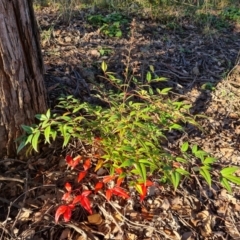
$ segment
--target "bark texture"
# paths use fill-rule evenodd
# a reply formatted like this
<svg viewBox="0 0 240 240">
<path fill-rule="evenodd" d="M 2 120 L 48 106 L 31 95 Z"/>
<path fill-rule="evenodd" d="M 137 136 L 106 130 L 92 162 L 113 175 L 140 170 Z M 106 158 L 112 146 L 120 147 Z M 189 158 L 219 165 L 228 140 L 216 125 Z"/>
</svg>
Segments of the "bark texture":
<svg viewBox="0 0 240 240">
<path fill-rule="evenodd" d="M 34 115 L 37 113 L 42 113 L 46 111 L 46 96 L 43 76 L 44 68 L 39 40 L 38 30 L 34 14 L 32 0 L 0 0 L 0 157 L 7 156 L 16 156 L 16 146 L 15 139 L 22 134 L 20 124 L 31 125 L 34 121 Z"/>
</svg>

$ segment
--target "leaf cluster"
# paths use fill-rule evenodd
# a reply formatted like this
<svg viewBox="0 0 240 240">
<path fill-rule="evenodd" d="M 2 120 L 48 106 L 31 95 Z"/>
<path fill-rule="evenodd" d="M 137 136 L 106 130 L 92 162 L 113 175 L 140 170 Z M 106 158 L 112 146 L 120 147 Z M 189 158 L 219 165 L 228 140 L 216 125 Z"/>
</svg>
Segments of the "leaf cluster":
<svg viewBox="0 0 240 240">
<path fill-rule="evenodd" d="M 100 14 L 98 15 L 94 15 L 88 16 L 88 22 L 94 26 L 99 27 L 101 32 L 105 35 L 111 37 L 120 37 L 122 36 L 122 32 L 121 28 L 129 23 L 129 21 L 126 17 L 119 13 L 111 13 L 110 15 L 104 16 Z"/>
<path fill-rule="evenodd" d="M 124 81 L 115 77 L 114 73 L 108 72 L 108 66 L 104 61 L 101 66 L 103 73 L 103 78 L 114 86 L 114 91 L 107 92 L 103 93 L 104 99 L 109 103 L 108 107 L 103 107 L 87 103 L 83 103 L 71 96 L 64 98 L 60 98 L 56 108 L 62 110 L 60 114 L 52 114 L 49 109 L 46 114 L 35 115 L 40 122 L 40 124 L 31 126 L 22 126 L 26 134 L 22 138 L 18 150 L 29 144 L 37 151 L 42 136 L 46 144 L 55 140 L 57 136 L 63 138 L 63 148 L 67 145 L 72 138 L 76 138 L 87 144 L 93 144 L 96 140 L 96 136 L 100 136 L 101 140 L 98 145 L 102 153 L 98 166 L 107 168 L 112 176 L 118 168 L 123 170 L 122 177 L 127 177 L 129 186 L 134 186 L 140 194 L 140 196 L 145 197 L 146 187 L 149 179 L 157 177 L 163 183 L 171 183 L 176 190 L 183 177 L 200 176 L 211 186 L 212 182 L 212 165 L 217 160 L 195 145 L 191 146 L 187 141 L 180 147 L 178 157 L 165 150 L 164 144 L 168 139 L 168 133 L 174 131 L 184 131 L 184 126 L 188 123 L 200 127 L 193 116 L 190 115 L 189 110 L 190 106 L 178 101 L 172 101 L 168 96 L 169 92 L 172 88 L 160 88 L 156 87 L 159 82 L 166 81 L 166 79 L 155 75 L 152 65 L 144 78 L 147 80 L 143 83 L 134 78 Z M 239 178 L 235 174 L 237 169 L 229 167 L 222 170 L 218 175 L 220 183 L 231 192 L 231 186 L 229 182 L 240 184 Z M 79 181 L 85 177 L 87 171 L 81 171 L 78 178 Z M 71 164 L 77 164 L 76 161 Z"/>
</svg>

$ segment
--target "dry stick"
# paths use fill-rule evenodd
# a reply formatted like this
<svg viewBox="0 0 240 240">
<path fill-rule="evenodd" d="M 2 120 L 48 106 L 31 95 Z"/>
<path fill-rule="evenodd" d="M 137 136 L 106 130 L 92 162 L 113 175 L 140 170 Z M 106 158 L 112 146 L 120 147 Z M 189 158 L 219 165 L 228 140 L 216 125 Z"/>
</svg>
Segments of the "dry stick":
<svg viewBox="0 0 240 240">
<path fill-rule="evenodd" d="M 4 232 L 10 236 L 11 238 L 9 239 L 13 239 L 13 237 L 5 227 L 5 225 L 4 227 L 2 223 L 0 223 L 0 227 L 3 231 L 2 232 L 0 240 L 1 239 L 3 239 L 3 236 Z M 6 239 L 5 237 L 4 239 Z"/>
<path fill-rule="evenodd" d="M 120 212 L 119 211 L 110 201 L 108 201 L 117 213 L 121 215 L 123 219 L 131 225 L 136 227 L 147 228 L 151 229 L 156 232 L 165 236 L 167 240 L 168 239 L 173 240 L 175 239 L 171 238 L 162 231 L 156 230 L 156 228 L 155 227 L 147 226 L 146 225 L 133 222 L 128 219 Z M 101 195 L 107 200 L 105 196 L 105 195 L 100 192 L 98 193 Z"/>
<path fill-rule="evenodd" d="M 21 209 L 26 212 L 32 213 L 32 210 L 22 207 L 15 203 L 13 203 L 8 200 L 1 197 L 0 196 L 0 201 L 11 205 L 11 206 L 16 208 Z"/>
<path fill-rule="evenodd" d="M 12 229 L 11 227 L 12 231 L 13 231 L 19 217 L 23 209 L 21 208 L 18 213 L 15 219 L 15 220 L 12 225 Z M 25 179 L 24 183 L 25 182 L 24 186 L 25 190 L 25 193 L 27 193 L 27 185 L 28 175 L 28 171 L 26 171 L 26 175 Z M 24 194 L 23 203 L 23 207 L 25 205 L 26 199 L 27 194 Z"/>
<path fill-rule="evenodd" d="M 97 207 L 103 212 L 104 216 L 110 218 L 115 224 L 118 228 L 120 231 L 122 235 L 123 233 L 123 231 L 117 222 L 114 218 L 115 217 L 110 216 L 112 215 L 107 214 L 107 212 L 103 207 L 99 206 Z"/>
<path fill-rule="evenodd" d="M 14 181 L 22 183 L 26 182 L 25 181 L 20 179 L 15 178 L 5 177 L 0 176 L 0 181 Z"/>
</svg>

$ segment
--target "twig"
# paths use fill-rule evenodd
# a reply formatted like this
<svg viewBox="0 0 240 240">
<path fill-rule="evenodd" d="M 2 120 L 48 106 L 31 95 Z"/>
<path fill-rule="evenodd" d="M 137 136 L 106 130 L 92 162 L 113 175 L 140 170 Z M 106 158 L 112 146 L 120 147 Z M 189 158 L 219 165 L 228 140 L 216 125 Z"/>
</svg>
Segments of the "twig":
<svg viewBox="0 0 240 240">
<path fill-rule="evenodd" d="M 0 181 L 14 181 L 22 183 L 26 182 L 25 181 L 20 179 L 15 178 L 5 177 L 0 176 Z"/>
<path fill-rule="evenodd" d="M 13 203 L 8 200 L 1 197 L 0 198 L 0 202 L 3 202 L 11 205 L 12 206 L 16 208 L 21 209 L 26 212 L 32 213 L 32 210 L 25 208 L 22 207 L 15 203 Z"/>
<path fill-rule="evenodd" d="M 0 227 L 3 231 L 2 232 L 0 240 L 1 239 L 5 239 L 7 238 L 3 238 L 3 236 L 4 232 L 10 236 L 10 239 L 13 239 L 13 237 L 5 227 L 2 223 L 0 223 Z"/>
<path fill-rule="evenodd" d="M 20 208 L 19 212 L 18 212 L 17 216 L 16 216 L 11 228 L 12 230 L 13 231 L 16 224 L 20 215 L 23 210 L 23 208 Z M 24 186 L 25 188 L 25 193 L 27 193 L 27 185 L 28 175 L 28 171 L 26 171 L 26 175 L 25 179 L 24 183 L 25 182 Z M 24 194 L 24 197 L 22 202 L 24 207 L 26 200 L 26 198 L 27 194 Z"/>
</svg>

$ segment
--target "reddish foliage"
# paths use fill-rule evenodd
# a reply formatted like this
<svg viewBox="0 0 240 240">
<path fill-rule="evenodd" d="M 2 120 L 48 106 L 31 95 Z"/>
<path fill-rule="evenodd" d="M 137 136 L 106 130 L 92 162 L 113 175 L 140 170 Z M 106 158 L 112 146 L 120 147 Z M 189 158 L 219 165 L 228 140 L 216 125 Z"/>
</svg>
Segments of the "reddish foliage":
<svg viewBox="0 0 240 240">
<path fill-rule="evenodd" d="M 62 198 L 62 200 L 68 201 L 67 200 L 71 199 L 71 192 L 72 188 L 71 184 L 67 182 L 65 185 L 65 187 L 67 191 L 68 192 L 64 194 Z"/>
<path fill-rule="evenodd" d="M 106 193 L 106 197 L 108 201 L 109 201 L 112 195 L 116 195 L 121 197 L 125 199 L 129 198 L 130 197 L 123 189 L 118 186 L 116 186 L 112 188 L 107 190 Z"/>
<path fill-rule="evenodd" d="M 85 192 L 81 192 L 83 193 L 79 195 L 74 198 L 73 203 L 74 204 L 78 203 L 79 202 L 83 208 L 85 208 L 91 215 L 92 213 L 91 204 L 88 198 L 86 197 L 92 192 L 90 191 L 83 191 Z"/>
<path fill-rule="evenodd" d="M 103 183 L 107 183 L 113 180 L 113 178 L 114 180 L 116 176 L 115 176 L 107 175 L 109 176 L 105 176 L 103 179 Z"/>
<path fill-rule="evenodd" d="M 98 182 L 95 186 L 94 190 L 95 188 L 95 192 L 96 192 L 103 188 L 103 182 Z"/>
<path fill-rule="evenodd" d="M 74 207 L 74 205 L 72 204 L 68 205 L 63 205 L 59 206 L 56 212 L 55 217 L 55 222 L 58 223 L 59 218 L 62 214 L 63 215 L 65 223 L 66 222 L 68 222 L 71 218 L 72 210 Z"/>
<path fill-rule="evenodd" d="M 106 192 L 106 198 L 109 202 L 112 195 L 112 189 L 107 189 Z"/>
<path fill-rule="evenodd" d="M 80 172 L 78 176 L 78 180 L 77 181 L 79 182 L 86 176 L 87 172 L 88 171 L 83 171 L 81 172 Z"/>
<path fill-rule="evenodd" d="M 81 159 L 81 156 L 79 155 L 73 159 L 70 155 L 67 155 L 65 159 L 68 165 L 72 167 L 73 168 L 75 168 L 79 163 Z"/>
<path fill-rule="evenodd" d="M 116 168 L 115 171 L 116 173 L 121 174 L 123 173 L 123 170 L 120 168 Z"/>
<path fill-rule="evenodd" d="M 83 167 L 85 171 L 89 169 L 91 165 L 91 161 L 92 160 L 88 159 L 84 162 Z"/>
<path fill-rule="evenodd" d="M 71 194 L 72 193 L 68 192 L 64 194 L 62 198 L 62 200 L 65 200 L 66 201 L 70 199 L 71 195 Z"/>
<path fill-rule="evenodd" d="M 120 186 L 124 179 L 124 177 L 119 177 L 117 180 L 117 181 L 116 185 L 119 186 Z"/>
<path fill-rule="evenodd" d="M 152 184 L 154 183 L 149 180 L 148 179 L 144 185 L 144 183 L 140 184 L 142 191 L 142 193 L 140 195 L 140 201 L 143 201 L 147 194 L 147 187 L 154 185 Z"/>
<path fill-rule="evenodd" d="M 66 184 L 65 182 L 65 187 L 68 192 L 71 192 L 72 188 L 71 184 L 67 182 Z"/>
</svg>

